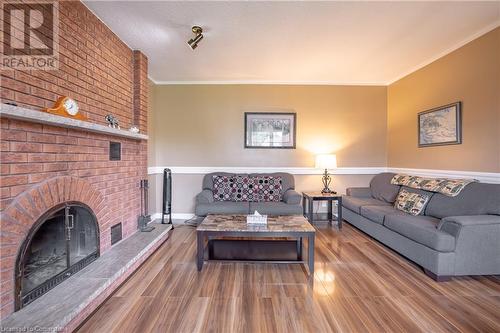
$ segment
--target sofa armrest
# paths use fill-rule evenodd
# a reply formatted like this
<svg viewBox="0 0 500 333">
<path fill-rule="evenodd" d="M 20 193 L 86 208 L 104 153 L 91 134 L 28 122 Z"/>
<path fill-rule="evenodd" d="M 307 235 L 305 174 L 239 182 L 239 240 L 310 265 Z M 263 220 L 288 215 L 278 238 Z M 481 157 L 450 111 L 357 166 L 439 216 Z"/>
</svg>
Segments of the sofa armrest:
<svg viewBox="0 0 500 333">
<path fill-rule="evenodd" d="M 213 194 L 211 190 L 205 189 L 196 196 L 196 200 L 195 198 L 197 204 L 212 203 L 214 202 Z"/>
<path fill-rule="evenodd" d="M 500 274 L 500 235 L 500 215 L 475 215 L 473 216 L 453 216 L 443 218 L 438 226 L 438 229 L 453 235 L 456 239 L 455 246 L 455 258 L 454 269 L 456 275 L 496 275 Z"/>
<path fill-rule="evenodd" d="M 474 229 L 481 228 L 481 226 L 492 225 L 500 225 L 500 216 L 496 215 L 473 215 L 469 216 L 452 216 L 443 218 L 438 225 L 437 229 L 448 233 L 458 238 L 460 234 L 464 229 L 466 230 L 471 228 Z"/>
<path fill-rule="evenodd" d="M 346 189 L 346 194 L 349 196 L 364 198 L 368 198 L 372 197 L 371 193 L 371 189 L 368 187 L 351 187 Z"/>
<path fill-rule="evenodd" d="M 288 204 L 299 204 L 301 203 L 302 195 L 297 192 L 297 191 L 289 189 L 283 194 L 283 201 Z"/>
<path fill-rule="evenodd" d="M 451 223 L 461 226 L 472 226 L 483 225 L 500 224 L 500 215 L 472 215 L 470 216 L 456 216 L 446 217 L 442 219 L 440 223 L 438 228 L 441 229 L 445 225 Z"/>
</svg>

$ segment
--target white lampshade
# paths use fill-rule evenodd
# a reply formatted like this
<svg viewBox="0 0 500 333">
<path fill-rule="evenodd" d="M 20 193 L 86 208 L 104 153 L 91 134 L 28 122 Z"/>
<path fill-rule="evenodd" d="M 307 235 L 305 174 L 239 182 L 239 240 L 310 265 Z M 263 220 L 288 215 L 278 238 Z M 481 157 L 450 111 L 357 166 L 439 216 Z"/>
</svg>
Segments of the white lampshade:
<svg viewBox="0 0 500 333">
<path fill-rule="evenodd" d="M 337 162 L 336 155 L 334 154 L 318 154 L 320 155 L 316 155 L 315 166 L 318 169 L 333 169 L 337 168 Z"/>
</svg>

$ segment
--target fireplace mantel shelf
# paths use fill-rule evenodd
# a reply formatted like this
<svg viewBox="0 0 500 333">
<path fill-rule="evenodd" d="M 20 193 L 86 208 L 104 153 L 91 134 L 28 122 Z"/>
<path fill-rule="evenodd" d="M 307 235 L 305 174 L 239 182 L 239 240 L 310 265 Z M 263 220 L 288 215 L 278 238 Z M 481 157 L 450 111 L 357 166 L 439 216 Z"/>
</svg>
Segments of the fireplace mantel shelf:
<svg viewBox="0 0 500 333">
<path fill-rule="evenodd" d="M 48 113 L 16 106 L 0 103 L 0 116 L 2 117 L 50 125 L 54 126 L 70 128 L 116 136 L 139 140 L 148 140 L 148 136 L 144 134 L 129 132 L 131 131 L 112 128 L 102 125 L 89 122 L 60 116 Z"/>
</svg>

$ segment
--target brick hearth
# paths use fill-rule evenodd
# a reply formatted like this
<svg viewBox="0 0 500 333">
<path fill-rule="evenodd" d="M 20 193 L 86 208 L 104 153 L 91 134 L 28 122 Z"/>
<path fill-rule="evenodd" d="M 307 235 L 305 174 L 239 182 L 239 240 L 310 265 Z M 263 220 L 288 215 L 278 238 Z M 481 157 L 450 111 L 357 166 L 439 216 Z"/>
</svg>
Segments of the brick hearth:
<svg viewBox="0 0 500 333">
<path fill-rule="evenodd" d="M 0 260 L 1 278 L 0 293 L 1 319 L 14 311 L 14 268 L 19 249 L 30 228 L 39 216 L 58 203 L 70 200 L 86 203 L 98 218 L 101 254 L 110 248 L 110 227 L 122 222 L 124 239 L 137 231 L 137 217 L 140 212 L 140 199 L 139 180 L 147 177 L 147 141 L 23 121 L 1 118 L 1 160 L 0 209 L 2 213 L 0 223 Z M 2 70 L 0 84 L 2 101 L 37 110 L 51 106 L 59 96 L 70 96 L 78 102 L 82 113 L 87 116 L 89 122 L 106 125 L 104 117 L 107 113 L 115 115 L 124 130 L 136 124 L 144 135 L 147 130 L 147 58 L 139 51 L 131 50 L 79 1 L 60 2 L 59 48 L 60 56 L 60 68 L 56 71 L 33 70 L 29 71 Z M 109 161 L 109 141 L 121 142 L 122 153 L 120 161 Z"/>
</svg>

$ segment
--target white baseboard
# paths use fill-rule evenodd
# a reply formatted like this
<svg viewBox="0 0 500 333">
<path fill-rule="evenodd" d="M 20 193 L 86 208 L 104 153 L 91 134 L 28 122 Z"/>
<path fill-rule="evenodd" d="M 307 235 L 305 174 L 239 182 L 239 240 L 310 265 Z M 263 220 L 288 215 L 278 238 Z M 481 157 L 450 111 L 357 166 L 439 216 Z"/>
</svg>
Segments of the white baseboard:
<svg viewBox="0 0 500 333">
<path fill-rule="evenodd" d="M 481 182 L 500 184 L 500 173 L 449 170 L 427 169 L 404 168 L 386 167 L 342 167 L 331 171 L 332 175 L 374 175 L 383 172 L 388 172 L 403 173 L 429 177 L 464 178 L 470 178 L 475 179 Z M 294 167 L 200 167 L 168 167 L 175 174 L 205 174 L 215 172 L 242 173 L 262 173 L 285 172 L 296 175 L 317 175 L 322 174 L 322 170 L 314 168 Z M 160 166 L 148 167 L 148 175 L 161 174 L 166 167 Z"/>
</svg>

